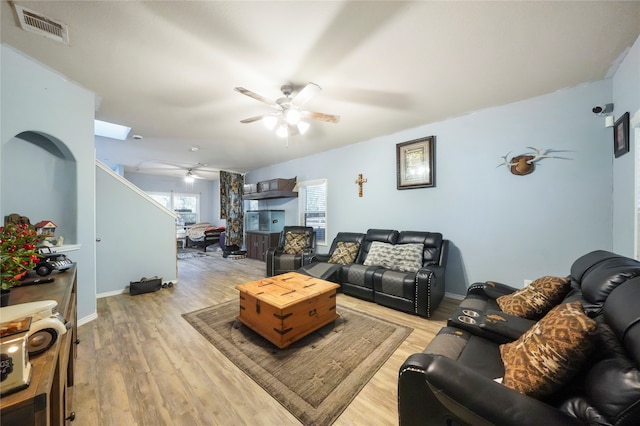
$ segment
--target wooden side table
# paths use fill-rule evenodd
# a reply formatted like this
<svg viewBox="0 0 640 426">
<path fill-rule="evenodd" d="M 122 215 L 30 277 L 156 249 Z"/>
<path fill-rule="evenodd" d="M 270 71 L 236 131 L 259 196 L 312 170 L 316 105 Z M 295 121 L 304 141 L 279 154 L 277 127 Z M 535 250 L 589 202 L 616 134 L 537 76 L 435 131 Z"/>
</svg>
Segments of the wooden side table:
<svg viewBox="0 0 640 426">
<path fill-rule="evenodd" d="M 77 355 L 77 285 L 76 264 L 65 271 L 51 276 L 55 278 L 53 283 L 16 287 L 11 290 L 10 305 L 45 300 L 56 300 L 58 311 L 73 326 L 63 335 L 58 337 L 54 345 L 45 352 L 29 359 L 32 365 L 32 375 L 30 384 L 26 389 L 0 398 L 0 426 L 63 426 L 67 420 L 71 421 L 76 417 L 72 410 L 72 402 L 75 360 Z"/>
</svg>

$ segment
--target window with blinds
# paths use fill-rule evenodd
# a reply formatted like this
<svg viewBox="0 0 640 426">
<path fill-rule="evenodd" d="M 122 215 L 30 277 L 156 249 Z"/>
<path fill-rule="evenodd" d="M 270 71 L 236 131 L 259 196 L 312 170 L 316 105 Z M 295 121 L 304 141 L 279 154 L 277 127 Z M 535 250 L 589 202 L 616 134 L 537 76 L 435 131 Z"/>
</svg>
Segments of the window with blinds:
<svg viewBox="0 0 640 426">
<path fill-rule="evenodd" d="M 199 207 L 200 201 L 199 194 L 185 194 L 169 192 L 170 193 L 156 192 L 148 192 L 149 195 L 158 202 L 170 210 L 173 210 L 178 216 L 176 223 L 179 226 L 185 226 L 192 225 L 199 222 L 200 211 Z"/>
<path fill-rule="evenodd" d="M 326 245 L 327 225 L 326 205 L 327 205 L 327 179 L 319 179 L 317 180 L 307 181 L 298 183 L 299 224 L 303 226 L 309 226 L 313 227 L 316 233 L 316 244 L 321 245 Z"/>
</svg>

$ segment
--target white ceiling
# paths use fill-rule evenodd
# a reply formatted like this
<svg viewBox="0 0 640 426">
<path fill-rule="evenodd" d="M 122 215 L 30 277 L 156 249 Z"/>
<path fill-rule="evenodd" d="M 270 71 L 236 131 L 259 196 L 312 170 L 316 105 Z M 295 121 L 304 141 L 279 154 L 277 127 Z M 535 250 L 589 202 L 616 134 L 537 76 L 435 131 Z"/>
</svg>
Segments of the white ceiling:
<svg viewBox="0 0 640 426">
<path fill-rule="evenodd" d="M 543 2 L 257 1 L 19 1 L 15 2 L 68 25 L 70 41 L 68 46 L 20 29 L 11 3 L 2 0 L 2 41 L 96 93 L 96 118 L 133 127 L 128 140 L 120 141 L 103 138 L 97 140 L 97 159 L 144 172 L 170 162 L 187 168 L 201 162 L 211 169 L 243 172 L 489 107 L 524 99 L 607 77 L 640 33 L 640 1 Z M 342 116 L 338 124 L 313 121 L 307 135 L 291 137 L 288 142 L 267 131 L 261 123 L 241 124 L 239 120 L 272 111 L 269 106 L 233 91 L 239 85 L 270 99 L 279 98 L 281 84 L 303 85 L 312 80 L 324 90 L 305 105 L 305 109 Z M 184 175 L 184 171 L 168 167 L 163 173 Z M 134 133 L 145 136 L 141 141 L 131 139 Z M 199 172 L 213 179 L 217 173 Z"/>
</svg>

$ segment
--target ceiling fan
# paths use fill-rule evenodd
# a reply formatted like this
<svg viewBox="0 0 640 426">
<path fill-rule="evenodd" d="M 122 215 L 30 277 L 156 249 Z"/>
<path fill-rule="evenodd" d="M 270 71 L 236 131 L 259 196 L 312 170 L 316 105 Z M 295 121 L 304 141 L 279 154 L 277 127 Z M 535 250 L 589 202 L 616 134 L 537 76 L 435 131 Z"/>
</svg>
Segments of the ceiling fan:
<svg viewBox="0 0 640 426">
<path fill-rule="evenodd" d="M 261 115 L 241 120 L 241 123 L 251 123 L 257 121 L 262 120 L 266 127 L 271 130 L 276 129 L 276 135 L 283 137 L 299 134 L 303 134 L 309 129 L 309 123 L 302 119 L 312 119 L 332 123 L 336 123 L 340 121 L 340 116 L 302 110 L 301 107 L 322 90 L 317 84 L 310 82 L 292 97 L 294 90 L 293 85 L 284 85 L 280 88 L 284 96 L 273 101 L 242 87 L 236 87 L 234 90 L 268 105 L 275 109 L 275 112 Z"/>
<path fill-rule="evenodd" d="M 208 168 L 206 163 L 197 163 L 194 165 L 188 165 L 159 161 L 153 161 L 157 167 L 141 167 L 143 163 L 149 163 L 145 161 L 145 162 L 139 164 L 136 170 L 140 172 L 164 172 L 176 170 L 180 171 L 180 170 L 184 171 L 184 178 L 187 183 L 192 183 L 196 179 L 207 179 L 207 178 L 198 174 L 198 171 L 209 174 L 218 172 L 220 170 Z"/>
</svg>

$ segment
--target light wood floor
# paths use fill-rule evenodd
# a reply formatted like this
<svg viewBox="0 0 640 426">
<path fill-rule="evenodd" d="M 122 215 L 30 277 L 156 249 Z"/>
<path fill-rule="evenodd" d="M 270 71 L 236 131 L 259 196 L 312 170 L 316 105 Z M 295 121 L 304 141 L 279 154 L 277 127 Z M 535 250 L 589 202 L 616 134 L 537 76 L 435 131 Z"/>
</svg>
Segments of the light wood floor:
<svg viewBox="0 0 640 426">
<path fill-rule="evenodd" d="M 181 314 L 237 298 L 236 284 L 265 277 L 265 263 L 249 259 L 229 260 L 215 253 L 211 256 L 178 261 L 179 283 L 172 288 L 137 296 L 125 294 L 99 299 L 97 304 L 98 319 L 80 327 L 73 400 L 76 417 L 74 424 L 83 426 L 186 425 L 300 425 L 299 421 L 219 352 L 182 318 Z M 410 354 L 421 351 L 444 323 L 459 302 L 445 299 L 434 316 L 429 320 L 392 310 L 339 293 L 337 303 L 415 328 L 411 334 L 362 390 L 334 424 L 338 425 L 397 424 L 397 375 L 400 366 Z"/>
</svg>

